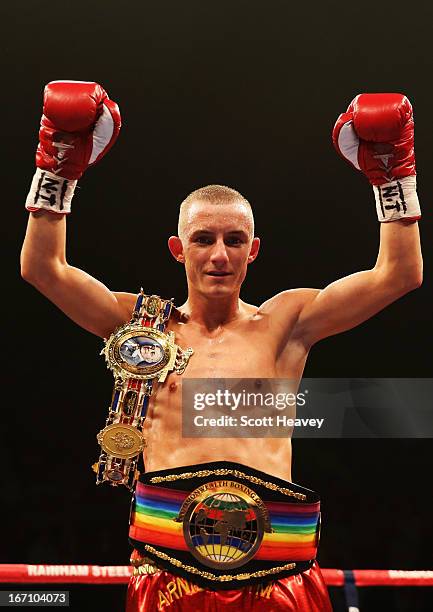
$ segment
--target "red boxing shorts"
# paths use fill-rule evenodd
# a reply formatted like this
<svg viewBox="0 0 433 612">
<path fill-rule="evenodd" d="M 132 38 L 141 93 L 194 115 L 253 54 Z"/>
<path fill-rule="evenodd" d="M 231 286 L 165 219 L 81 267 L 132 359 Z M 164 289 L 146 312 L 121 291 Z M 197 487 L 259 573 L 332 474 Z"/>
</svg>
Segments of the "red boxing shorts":
<svg viewBox="0 0 433 612">
<path fill-rule="evenodd" d="M 255 584 L 239 589 L 217 591 L 204 589 L 184 578 L 156 568 L 151 565 L 147 566 L 151 573 L 133 576 L 128 587 L 126 612 L 230 612 L 284 612 L 333 612 L 327 589 L 318 566 L 315 562 L 312 567 L 299 574 L 262 584 Z"/>
</svg>

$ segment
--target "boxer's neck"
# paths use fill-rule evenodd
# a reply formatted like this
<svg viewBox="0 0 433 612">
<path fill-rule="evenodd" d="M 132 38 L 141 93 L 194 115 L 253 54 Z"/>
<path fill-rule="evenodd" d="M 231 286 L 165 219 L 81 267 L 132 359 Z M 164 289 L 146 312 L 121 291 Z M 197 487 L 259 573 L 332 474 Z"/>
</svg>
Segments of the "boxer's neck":
<svg viewBox="0 0 433 612">
<path fill-rule="evenodd" d="M 231 322 L 240 316 L 242 304 L 238 293 L 230 296 L 218 298 L 211 296 L 204 296 L 200 294 L 190 293 L 186 302 L 180 309 L 184 313 L 190 316 L 190 321 L 204 327 L 210 332 Z"/>
</svg>

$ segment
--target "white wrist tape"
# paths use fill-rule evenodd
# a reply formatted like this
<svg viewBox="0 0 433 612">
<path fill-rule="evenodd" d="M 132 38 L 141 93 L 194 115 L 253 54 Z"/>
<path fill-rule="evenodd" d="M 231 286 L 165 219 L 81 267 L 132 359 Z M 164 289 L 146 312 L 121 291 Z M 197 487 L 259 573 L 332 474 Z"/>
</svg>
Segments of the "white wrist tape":
<svg viewBox="0 0 433 612">
<path fill-rule="evenodd" d="M 383 184 L 379 186 L 373 186 L 375 197 L 377 214 L 380 222 L 388 222 L 400 219 L 416 220 L 421 217 L 420 207 L 416 190 L 416 176 L 408 176 L 401 179 L 396 179 L 391 182 Z"/>
<path fill-rule="evenodd" d="M 71 209 L 71 202 L 77 182 L 77 180 L 69 180 L 52 173 L 48 171 L 37 168 L 31 184 L 30 190 L 27 197 L 25 206 L 27 210 L 32 211 L 43 209 L 56 213 L 64 214 L 70 213 Z"/>
</svg>

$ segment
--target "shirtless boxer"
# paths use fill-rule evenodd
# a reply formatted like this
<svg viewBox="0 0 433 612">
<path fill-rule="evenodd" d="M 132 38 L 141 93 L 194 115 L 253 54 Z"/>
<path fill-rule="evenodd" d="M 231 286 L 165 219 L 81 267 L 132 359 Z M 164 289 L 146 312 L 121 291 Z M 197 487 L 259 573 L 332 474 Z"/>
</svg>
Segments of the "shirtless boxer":
<svg viewBox="0 0 433 612">
<path fill-rule="evenodd" d="M 374 186 L 377 211 L 381 224 L 379 253 L 375 267 L 335 281 L 324 289 L 295 289 L 282 292 L 258 307 L 240 300 L 240 289 L 248 267 L 258 256 L 260 241 L 254 234 L 253 215 L 248 201 L 233 189 L 214 184 L 191 193 L 180 207 L 178 236 L 169 237 L 169 249 L 176 260 L 185 267 L 189 298 L 168 321 L 168 329 L 174 332 L 177 345 L 195 350 L 183 375 L 189 378 L 283 378 L 300 380 L 310 348 L 320 339 L 355 327 L 421 283 L 422 263 L 417 222 L 420 215 L 416 193 L 412 110 L 407 98 L 398 94 L 362 94 L 337 121 L 332 138 L 339 153 L 365 174 Z M 181 376 L 172 371 L 157 392 L 157 405 L 152 396 L 144 426 L 146 474 L 136 490 L 150 509 L 145 516 L 137 505 L 131 519 L 131 538 L 140 551 L 135 553 L 136 571 L 128 590 L 127 612 L 150 610 L 296 610 L 324 612 L 331 609 L 325 586 L 314 558 L 318 520 L 318 495 L 291 482 L 291 441 L 283 438 L 221 439 L 182 438 Z M 76 182 L 88 165 L 100 159 L 113 144 L 121 124 L 117 108 L 98 84 L 77 82 L 55 82 L 46 86 L 36 173 L 26 204 L 31 213 L 22 252 L 22 276 L 79 325 L 104 339 L 130 319 L 137 299 L 135 294 L 114 292 L 65 260 L 66 219 Z M 197 561 L 197 555 L 190 555 L 173 518 L 181 511 L 190 492 L 220 484 L 216 469 L 254 499 L 260 498 L 255 507 L 266 532 L 254 558 L 225 573 L 237 575 L 232 588 L 218 570 Z M 227 501 L 223 514 L 215 514 L 213 525 L 219 539 L 226 541 L 229 529 L 226 516 L 236 516 Z M 212 520 L 206 522 L 209 494 L 195 514 L 204 543 L 208 542 Z M 296 526 L 312 520 L 314 529 L 298 542 Z M 233 491 L 217 500 L 238 498 Z M 279 531 L 278 516 L 288 529 Z M 245 527 L 245 520 L 238 517 L 238 529 Z"/>
</svg>

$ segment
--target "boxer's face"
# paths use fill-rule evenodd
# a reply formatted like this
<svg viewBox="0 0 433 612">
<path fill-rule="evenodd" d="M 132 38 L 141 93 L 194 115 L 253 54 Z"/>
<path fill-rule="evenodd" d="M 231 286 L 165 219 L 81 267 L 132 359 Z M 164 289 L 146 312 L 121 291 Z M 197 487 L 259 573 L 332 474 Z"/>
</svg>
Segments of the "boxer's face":
<svg viewBox="0 0 433 612">
<path fill-rule="evenodd" d="M 143 359 L 151 363 L 156 362 L 159 358 L 159 352 L 155 346 L 150 346 L 144 345 L 140 347 L 140 353 Z"/>
<path fill-rule="evenodd" d="M 140 348 L 141 357 L 146 358 L 152 355 L 153 350 L 153 347 L 145 345 L 142 345 Z"/>
<path fill-rule="evenodd" d="M 253 261 L 257 255 L 259 246 L 259 239 L 252 236 L 252 219 L 251 212 L 241 203 L 215 205 L 207 202 L 200 201 L 191 203 L 188 212 L 188 221 L 185 234 L 182 238 L 182 255 L 186 270 L 189 285 L 203 294 L 215 297 L 222 297 L 237 293 L 246 275 L 247 265 Z"/>
</svg>

